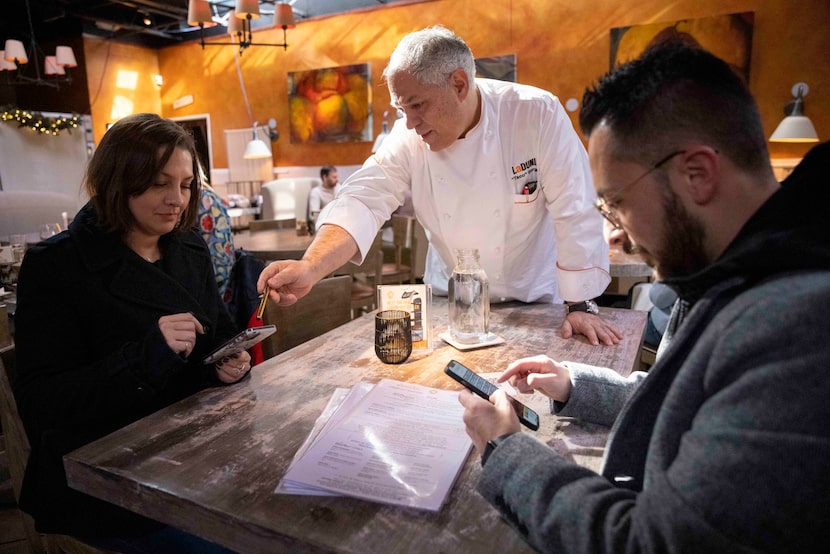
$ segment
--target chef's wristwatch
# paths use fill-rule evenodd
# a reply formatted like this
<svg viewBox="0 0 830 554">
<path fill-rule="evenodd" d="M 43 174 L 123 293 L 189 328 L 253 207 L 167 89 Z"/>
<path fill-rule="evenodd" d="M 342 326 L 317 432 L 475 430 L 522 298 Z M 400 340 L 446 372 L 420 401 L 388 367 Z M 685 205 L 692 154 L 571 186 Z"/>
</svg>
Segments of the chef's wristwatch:
<svg viewBox="0 0 830 554">
<path fill-rule="evenodd" d="M 600 314 L 598 306 L 595 301 L 591 300 L 586 300 L 584 301 L 568 305 L 568 313 L 579 312 L 577 311 L 585 312 L 596 315 Z"/>
</svg>

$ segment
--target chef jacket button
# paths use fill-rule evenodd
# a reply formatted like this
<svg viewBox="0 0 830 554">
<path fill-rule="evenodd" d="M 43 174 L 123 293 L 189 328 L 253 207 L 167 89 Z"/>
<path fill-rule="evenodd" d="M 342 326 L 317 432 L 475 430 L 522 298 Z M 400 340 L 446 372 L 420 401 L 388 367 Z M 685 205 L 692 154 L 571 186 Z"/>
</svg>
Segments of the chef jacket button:
<svg viewBox="0 0 830 554">
<path fill-rule="evenodd" d="M 500 297 L 500 301 L 503 302 L 505 302 L 507 300 L 506 297 Z"/>
<path fill-rule="evenodd" d="M 485 138 L 489 139 L 490 138 L 493 136 L 493 132 L 489 130 L 485 132 Z"/>
<path fill-rule="evenodd" d="M 502 274 L 496 274 L 494 278 L 494 280 L 499 281 L 501 281 L 502 276 L 500 275 Z"/>
<path fill-rule="evenodd" d="M 501 253 L 501 247 L 495 247 L 494 249 L 494 253 L 499 254 Z"/>
<path fill-rule="evenodd" d="M 491 171 L 489 175 L 491 178 L 495 178 L 496 177 L 496 173 L 495 171 Z"/>
<path fill-rule="evenodd" d="M 500 209 L 499 211 L 498 209 L 493 212 L 493 216 L 498 218 L 499 216 L 500 218 Z"/>
</svg>

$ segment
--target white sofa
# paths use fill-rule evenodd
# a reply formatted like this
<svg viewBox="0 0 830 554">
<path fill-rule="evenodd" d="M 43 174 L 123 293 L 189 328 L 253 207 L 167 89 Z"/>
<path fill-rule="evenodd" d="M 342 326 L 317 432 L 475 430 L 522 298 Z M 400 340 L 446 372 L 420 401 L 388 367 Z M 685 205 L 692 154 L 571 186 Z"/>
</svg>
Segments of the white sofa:
<svg viewBox="0 0 830 554">
<path fill-rule="evenodd" d="M 0 192 L 0 236 L 5 241 L 10 234 L 26 234 L 32 236 L 37 236 L 39 224 L 57 222 L 63 226 L 62 213 L 66 212 L 68 219 L 72 220 L 86 200 L 75 195 L 65 194 L 56 192 L 10 190 Z"/>
<path fill-rule="evenodd" d="M 261 190 L 262 200 L 261 219 L 266 220 L 283 220 L 290 219 L 307 220 L 308 197 L 312 187 L 321 185 L 321 179 L 314 177 L 297 177 L 295 178 L 282 178 L 264 183 Z"/>
</svg>

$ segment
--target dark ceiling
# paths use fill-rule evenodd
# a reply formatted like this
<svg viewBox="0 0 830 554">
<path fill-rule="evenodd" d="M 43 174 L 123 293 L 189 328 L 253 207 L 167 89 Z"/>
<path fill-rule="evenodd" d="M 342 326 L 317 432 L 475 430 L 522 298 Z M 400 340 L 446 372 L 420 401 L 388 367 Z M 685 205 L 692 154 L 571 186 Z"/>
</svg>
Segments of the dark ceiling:
<svg viewBox="0 0 830 554">
<path fill-rule="evenodd" d="M 27 44 L 31 41 L 26 9 L 28 4 L 37 41 L 48 41 L 69 36 L 77 36 L 80 32 L 152 48 L 160 48 L 199 38 L 199 28 L 187 25 L 187 0 L 5 0 L 0 25 L 0 47 L 7 38 L 16 38 Z M 286 2 L 292 4 L 296 22 L 307 18 L 335 14 L 362 8 L 394 3 L 396 0 L 295 0 Z M 254 21 L 253 29 L 270 26 L 276 0 L 259 0 L 262 17 Z M 216 20 L 226 21 L 227 14 L 235 5 L 235 0 L 209 0 Z M 205 30 L 205 37 L 225 34 L 226 28 L 221 24 Z"/>
</svg>

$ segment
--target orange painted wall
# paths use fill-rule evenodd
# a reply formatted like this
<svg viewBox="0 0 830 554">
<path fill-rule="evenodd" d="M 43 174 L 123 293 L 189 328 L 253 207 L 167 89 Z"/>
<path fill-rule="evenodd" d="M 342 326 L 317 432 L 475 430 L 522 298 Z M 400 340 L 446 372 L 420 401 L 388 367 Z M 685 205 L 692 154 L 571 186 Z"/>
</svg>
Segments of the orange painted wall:
<svg viewBox="0 0 830 554">
<path fill-rule="evenodd" d="M 159 57 L 156 51 L 134 46 L 108 41 L 99 38 L 84 36 L 84 53 L 86 61 L 87 84 L 89 91 L 95 144 L 98 143 L 106 130 L 106 125 L 126 115 L 143 112 L 163 113 L 160 89 L 152 82 L 152 76 L 159 73 Z"/>
<path fill-rule="evenodd" d="M 292 145 L 289 138 L 288 123 L 287 72 L 365 62 L 372 64 L 374 132 L 380 132 L 382 112 L 389 107 L 389 96 L 380 76 L 392 49 L 404 34 L 434 24 L 443 24 L 464 37 L 477 57 L 516 53 L 518 81 L 550 89 L 563 100 L 574 97 L 580 100 L 584 89 L 609 68 L 610 28 L 622 26 L 749 11 L 756 13 L 749 84 L 756 97 L 768 135 L 781 120 L 793 84 L 803 80 L 811 86 L 805 108 L 824 141 L 830 137 L 830 26 L 830 3 L 826 0 L 642 0 L 622 3 L 617 0 L 488 0 L 435 0 L 427 2 L 304 21 L 288 32 L 289 48 L 251 47 L 239 58 L 239 67 L 250 100 L 252 120 L 247 112 L 240 87 L 232 46 L 202 48 L 195 42 L 157 51 L 158 69 L 165 79 L 160 94 L 151 91 L 159 101 L 135 102 L 144 109 L 159 109 L 167 117 L 209 113 L 211 118 L 214 168 L 227 167 L 222 129 L 250 127 L 253 118 L 261 123 L 276 117 L 282 137 L 273 145 L 276 165 L 360 164 L 369 155 L 372 143 Z M 139 62 L 128 62 L 126 47 L 113 48 L 119 56 L 110 55 L 106 72 L 111 73 L 122 63 L 136 63 L 148 71 L 156 71 L 150 58 L 157 53 L 143 51 Z M 97 141 L 101 133 L 100 117 L 108 116 L 107 102 L 115 96 L 107 79 L 92 109 Z M 88 46 L 90 92 L 95 94 L 102 47 Z M 801 157 L 810 146 L 769 144 L 772 158 Z M 256 42 L 282 42 L 282 31 L 271 30 L 254 33 Z M 171 107 L 174 100 L 191 93 L 195 103 L 179 109 Z"/>
</svg>

